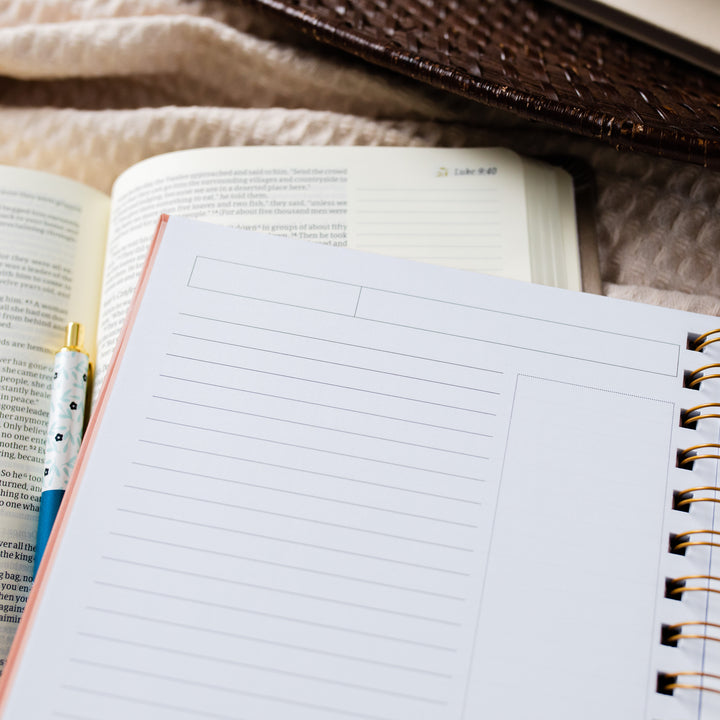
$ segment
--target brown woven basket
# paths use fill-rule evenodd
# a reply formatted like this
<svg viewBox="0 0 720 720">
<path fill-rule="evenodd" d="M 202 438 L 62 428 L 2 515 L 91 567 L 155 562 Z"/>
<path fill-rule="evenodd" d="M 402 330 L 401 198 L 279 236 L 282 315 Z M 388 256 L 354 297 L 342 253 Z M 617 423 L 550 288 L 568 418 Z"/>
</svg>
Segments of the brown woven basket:
<svg viewBox="0 0 720 720">
<path fill-rule="evenodd" d="M 282 18 L 318 40 L 354 54 L 366 60 L 471 99 L 586 136 L 604 140 L 618 148 L 644 151 L 720 169 L 720 78 L 541 0 L 290 0 L 246 0 Z"/>
</svg>

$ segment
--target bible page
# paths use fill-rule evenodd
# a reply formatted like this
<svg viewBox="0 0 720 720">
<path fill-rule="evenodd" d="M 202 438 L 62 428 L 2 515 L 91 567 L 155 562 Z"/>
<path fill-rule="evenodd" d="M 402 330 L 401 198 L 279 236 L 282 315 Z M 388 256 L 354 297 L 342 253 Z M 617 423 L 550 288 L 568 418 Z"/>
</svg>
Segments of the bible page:
<svg viewBox="0 0 720 720">
<path fill-rule="evenodd" d="M 3 665 L 31 583 L 39 497 L 50 396 L 50 378 L 54 354 L 63 344 L 65 324 L 72 320 L 85 324 L 87 348 L 94 349 L 106 228 L 109 209 L 109 197 L 79 183 L 43 173 L 4 166 L 0 170 L 0 604 L 0 668 Z"/>
<path fill-rule="evenodd" d="M 114 187 L 100 325 L 97 385 L 101 384 L 124 319 L 160 213 L 186 216 L 255 231 L 299 238 L 337 247 L 348 247 L 525 280 L 531 279 L 523 161 L 508 150 L 358 147 L 235 147 L 183 151 L 144 160 L 121 175 Z"/>
<path fill-rule="evenodd" d="M 183 712 L 197 718 L 427 720 L 550 718 L 554 720 L 674 720 L 697 716 L 696 696 L 658 694 L 658 671 L 703 659 L 691 649 L 660 647 L 660 627 L 684 604 L 665 598 L 665 578 L 684 558 L 667 554 L 673 490 L 686 481 L 675 464 L 683 393 L 682 374 L 700 355 L 687 350 L 687 334 L 708 329 L 710 318 L 564 291 L 171 218 L 153 258 L 152 270 L 80 461 L 78 475 L 17 642 L 2 694 L 5 720 L 35 716 L 170 719 Z"/>
</svg>

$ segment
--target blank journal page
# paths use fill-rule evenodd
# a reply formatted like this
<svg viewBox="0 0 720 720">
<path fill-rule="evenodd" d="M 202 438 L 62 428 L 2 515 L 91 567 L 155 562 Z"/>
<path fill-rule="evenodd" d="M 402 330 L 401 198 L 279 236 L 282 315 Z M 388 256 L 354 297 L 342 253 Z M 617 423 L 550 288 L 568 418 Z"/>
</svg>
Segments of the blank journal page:
<svg viewBox="0 0 720 720">
<path fill-rule="evenodd" d="M 65 517 L 40 579 L 5 688 L 5 717 L 112 718 L 369 719 L 650 718 L 684 707 L 655 693 L 658 615 L 662 594 L 661 564 L 688 315 L 596 298 L 172 218 L 167 224 L 135 318 L 89 439 Z"/>
</svg>

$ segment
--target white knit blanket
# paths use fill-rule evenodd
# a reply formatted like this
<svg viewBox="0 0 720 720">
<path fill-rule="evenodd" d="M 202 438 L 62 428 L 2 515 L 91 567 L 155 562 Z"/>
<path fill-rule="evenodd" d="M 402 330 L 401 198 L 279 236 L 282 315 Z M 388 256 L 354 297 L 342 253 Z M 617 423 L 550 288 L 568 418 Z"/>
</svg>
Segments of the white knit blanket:
<svg viewBox="0 0 720 720">
<path fill-rule="evenodd" d="M 597 183 L 596 226 L 604 291 L 609 295 L 720 315 L 720 174 L 689 165 L 644 155 L 618 152 L 604 144 L 559 132 L 447 95 L 319 45 L 293 31 L 276 26 L 242 4 L 215 0 L 7 0 L 0 5 L 0 163 L 56 172 L 108 191 L 115 177 L 129 165 L 145 157 L 177 149 L 205 146 L 267 144 L 504 145 L 530 155 L 574 154 L 591 164 Z"/>
</svg>

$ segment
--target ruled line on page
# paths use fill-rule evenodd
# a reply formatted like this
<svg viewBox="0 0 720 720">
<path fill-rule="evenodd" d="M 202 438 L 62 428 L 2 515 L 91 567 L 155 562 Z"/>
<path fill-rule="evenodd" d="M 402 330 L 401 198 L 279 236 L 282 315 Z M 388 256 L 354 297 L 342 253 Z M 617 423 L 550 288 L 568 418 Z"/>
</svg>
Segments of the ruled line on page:
<svg viewBox="0 0 720 720">
<path fill-rule="evenodd" d="M 265 540 L 293 545 L 295 547 L 305 547 L 315 550 L 359 557 L 376 562 L 384 562 L 420 570 L 461 577 L 470 577 L 471 573 L 426 565 L 374 555 L 367 553 L 358 553 L 313 543 L 308 543 L 270 535 L 263 535 L 257 534 L 256 537 Z M 206 548 L 201 548 L 189 545 L 135 535 L 125 533 L 111 532 L 112 535 L 169 547 L 173 547 L 185 550 L 193 550 L 210 554 L 233 558 L 237 560 L 247 560 L 252 561 L 258 559 L 252 557 Z M 194 575 L 198 577 L 205 577 L 200 573 L 195 573 L 188 571 L 183 572 L 187 575 Z M 118 558 L 110 558 L 120 562 L 124 561 Z M 143 563 L 134 562 L 135 565 L 143 565 Z"/>
<path fill-rule="evenodd" d="M 403 210 L 397 205 L 406 201 L 396 198 L 391 198 L 395 201 L 391 209 L 367 209 L 362 212 L 362 217 L 356 221 L 360 224 L 365 223 L 368 216 L 387 215 L 397 218 L 403 212 L 410 212 L 413 216 L 406 219 L 406 224 L 414 224 L 413 218 L 417 216 L 431 216 L 443 218 L 447 218 L 449 214 L 445 200 L 440 204 L 441 208 L 433 209 L 434 202 L 418 202 L 412 203 L 412 208 Z M 467 209 L 467 203 L 458 202 L 458 208 L 452 210 L 452 217 L 456 219 L 460 216 L 475 217 L 484 217 L 488 215 L 500 215 L 493 202 L 485 199 L 474 200 L 472 209 Z M 374 205 L 376 201 L 360 201 L 358 205 L 368 203 Z"/>
<path fill-rule="evenodd" d="M 460 521 L 451 520 L 441 517 L 395 510 L 389 508 L 319 495 L 298 492 L 292 494 L 323 502 L 335 503 L 347 506 L 412 518 L 425 521 L 475 529 L 479 525 Z M 290 515 L 243 505 L 174 493 L 156 488 L 150 488 L 127 483 L 123 486 L 132 489 L 200 502 L 204 502 L 249 512 L 253 512 L 291 519 L 311 521 L 304 517 Z M 269 491 L 275 490 L 269 487 Z"/>
<path fill-rule="evenodd" d="M 445 653 L 456 653 L 457 649 L 452 646 L 420 641 L 384 633 L 375 633 L 365 630 L 300 618 L 255 609 L 251 609 L 214 601 L 207 598 L 200 599 L 188 597 L 172 593 L 166 593 L 145 588 L 98 580 L 94 580 L 94 584 L 137 593 L 188 603 L 201 605 L 205 607 L 227 610 L 232 612 L 283 621 L 353 635 L 372 638 L 392 644 L 420 647 L 430 650 Z"/>
<path fill-rule="evenodd" d="M 263 592 L 292 596 L 318 602 L 343 606 L 375 613 L 391 615 L 404 618 L 451 627 L 460 627 L 462 623 L 444 618 L 426 616 L 385 607 L 354 602 L 322 595 L 315 595 L 285 588 L 281 588 L 253 583 L 242 580 L 180 569 L 162 565 L 106 556 L 105 559 L 119 563 L 123 563 L 156 571 L 179 574 L 184 576 L 259 590 Z M 111 532 L 112 536 L 190 551 L 206 552 L 225 557 L 236 557 L 231 553 L 215 552 L 187 545 L 117 532 Z"/>
<path fill-rule="evenodd" d="M 284 423 L 335 433 L 350 435 L 358 437 L 403 445 L 479 459 L 488 459 L 487 457 L 451 449 L 417 443 L 384 436 L 380 436 L 363 433 L 322 425 L 308 423 L 281 417 L 264 415 L 233 408 L 229 408 L 221 406 L 159 395 L 152 395 L 154 399 L 196 407 L 252 417 L 275 422 Z M 475 433 L 477 437 L 492 438 L 492 434 L 480 433 Z"/>
<path fill-rule="evenodd" d="M 166 356 L 216 366 L 242 370 L 269 376 L 277 377 L 346 390 L 350 390 L 382 397 L 397 399 L 416 403 L 481 414 L 486 414 L 484 411 L 442 403 L 372 390 L 361 387 L 334 383 L 296 376 L 285 373 L 273 372 L 256 368 L 211 360 L 203 358 L 188 356 L 177 353 L 166 353 Z M 499 395 L 496 391 L 488 394 Z"/>
<path fill-rule="evenodd" d="M 390 537 L 396 540 L 402 540 L 440 547 L 452 550 L 457 550 L 471 553 L 473 549 L 439 543 L 434 541 L 407 537 L 400 535 L 394 535 L 367 528 L 361 528 L 323 520 L 261 510 L 260 512 L 293 520 L 332 527 L 338 529 Z M 118 507 L 118 512 L 128 513 L 140 517 L 145 517 L 179 523 L 193 527 L 204 528 L 211 530 L 219 530 L 236 534 L 268 540 L 276 539 L 262 534 L 238 528 L 230 528 L 225 526 L 199 522 L 195 520 L 188 520 L 181 518 L 122 507 Z M 233 554 L 232 557 L 240 557 Z M 284 542 L 292 542 L 288 540 Z"/>
<path fill-rule="evenodd" d="M 100 691 L 94 688 L 83 687 L 64 682 L 61 686 L 63 690 L 139 705 L 157 709 L 183 713 L 196 718 L 209 718 L 213 720 L 248 720 L 235 714 L 231 716 L 207 711 L 199 708 L 192 708 L 135 697 L 125 694 L 112 693 L 107 691 Z M 91 717 L 54 712 L 53 715 L 71 720 L 97 720 L 97 716 Z"/>
<path fill-rule="evenodd" d="M 165 618 L 153 617 L 126 612 L 116 609 L 88 605 L 85 610 L 93 612 L 136 620 L 154 625 L 164 625 L 176 629 L 240 640 L 244 643 L 255 643 L 319 655 L 355 663 L 361 663 L 441 679 L 450 679 L 454 677 L 449 673 L 445 673 L 405 664 L 392 663 L 375 658 L 336 652 L 324 648 L 314 647 L 270 639 L 271 638 L 234 632 L 225 629 L 211 628 L 194 624 L 172 621 Z"/>
<path fill-rule="evenodd" d="M 447 199 L 437 203 L 425 198 L 420 201 L 401 198 L 385 198 L 385 204 L 389 204 L 389 201 L 394 201 L 392 209 L 388 210 L 382 209 L 367 209 L 362 212 L 362 218 L 372 215 L 390 215 L 397 217 L 403 212 L 411 212 L 412 216 L 419 215 L 431 215 L 443 217 L 449 216 Z M 460 200 L 454 204 L 458 207 L 452 209 L 452 216 L 456 217 L 459 215 L 482 216 L 490 213 L 495 214 L 501 214 L 494 201 L 488 197 L 473 198 L 470 207 L 468 201 Z M 379 201 L 375 200 L 359 199 L 358 206 L 365 205 L 371 208 Z M 403 203 L 411 204 L 412 208 L 408 211 L 397 206 Z"/>
<path fill-rule="evenodd" d="M 331 345 L 378 352 L 384 355 L 421 360 L 433 363 L 485 372 L 498 375 L 503 375 L 504 371 L 499 369 L 483 367 L 414 353 L 402 352 L 392 349 L 357 343 L 352 343 L 335 338 L 321 337 L 313 335 L 246 323 L 213 316 L 202 315 L 185 311 L 180 311 L 177 316 L 186 317 L 216 323 L 261 331 L 264 334 L 275 334 L 283 336 L 326 343 Z"/>
<path fill-rule="evenodd" d="M 493 198 L 471 195 L 465 198 L 450 198 L 444 197 L 441 201 L 433 202 L 433 198 L 395 195 L 388 197 L 384 195 L 380 197 L 368 198 L 358 198 L 356 205 L 358 212 L 358 222 L 363 222 L 360 213 L 364 217 L 370 214 L 391 214 L 396 218 L 407 214 L 406 219 L 412 225 L 412 218 L 416 213 L 415 208 L 430 208 L 427 213 L 445 217 L 456 212 L 466 213 L 473 213 L 473 210 L 467 210 L 468 206 L 473 207 L 485 207 L 487 212 L 501 213 L 496 209 L 496 202 Z M 393 206 L 387 210 L 379 208 L 378 206 Z M 456 193 L 463 193 L 459 189 Z"/>
<path fill-rule="evenodd" d="M 140 670 L 133 668 L 79 658 L 71 657 L 68 661 L 91 667 L 106 669 L 114 673 L 123 672 L 133 675 L 141 675 L 164 681 L 217 691 L 226 692 L 230 694 L 264 700 L 284 705 L 303 707 L 311 710 L 328 712 L 338 715 L 342 715 L 370 720 L 391 720 L 390 716 L 371 715 L 337 707 L 305 702 L 300 700 L 271 695 L 208 682 L 204 682 L 186 677 L 167 675 L 150 671 L 146 669 Z M 445 704 L 436 700 L 434 704 Z"/>
<path fill-rule="evenodd" d="M 250 458 L 246 456 L 233 455 L 182 445 L 177 445 L 173 443 L 165 443 L 154 440 L 140 439 L 139 442 L 145 445 L 160 447 L 175 451 L 181 451 L 245 463 L 301 473 L 308 475 L 335 480 L 342 480 L 350 483 L 384 488 L 400 492 L 452 501 L 455 502 L 482 506 L 483 502 L 421 490 L 411 487 L 401 487 L 328 472 L 299 467 Z M 473 483 L 486 483 L 485 477 L 467 478 Z M 151 467 L 153 463 L 144 463 Z"/>
<path fill-rule="evenodd" d="M 452 227 L 465 227 L 469 225 L 476 225 L 472 222 L 451 222 L 440 220 L 436 222 L 424 220 L 421 224 L 425 227 L 430 226 L 438 226 L 443 228 Z M 375 225 L 382 226 L 401 226 L 407 228 L 409 222 L 405 221 L 363 221 L 358 223 L 358 227 L 362 227 Z M 502 221 L 483 221 L 482 226 L 497 225 L 502 225 Z M 488 211 L 485 215 L 496 215 L 495 211 Z"/>
<path fill-rule="evenodd" d="M 238 456 L 172 444 L 142 439 L 138 441 L 144 444 L 167 448 L 173 450 L 183 450 L 200 455 L 204 455 L 287 470 L 294 471 L 325 478 L 342 480 L 353 483 L 382 487 L 403 492 L 459 502 L 464 502 L 461 498 L 423 491 L 412 488 L 403 488 L 325 472 L 277 464 L 264 461 L 248 459 L 244 456 Z M 482 478 L 470 478 L 473 482 L 482 483 L 487 482 Z"/>
<path fill-rule="evenodd" d="M 162 515 L 119 506 L 118 511 L 141 517 L 152 518 L 156 520 L 179 523 L 193 527 L 234 533 L 264 540 L 272 540 L 277 538 L 237 528 L 230 528 L 210 523 L 204 523 L 192 520 L 187 520 L 169 515 Z M 395 535 L 365 528 L 361 528 L 318 520 L 292 516 L 285 516 L 301 521 L 333 527 L 338 529 L 383 536 L 399 540 L 464 552 L 473 552 L 472 548 L 467 548 L 415 538 L 410 538 L 400 535 Z M 211 553 L 215 555 L 226 555 L 237 559 L 250 560 L 251 558 L 233 553 L 193 547 L 194 550 Z"/>
<path fill-rule="evenodd" d="M 243 662 L 239 660 L 185 650 L 171 647 L 95 633 L 79 631 L 78 635 L 95 640 L 128 645 L 141 649 L 148 650 L 193 658 L 225 665 L 257 671 L 264 673 L 288 676 L 321 684 L 334 685 L 397 698 L 408 699 L 425 703 L 440 704 L 447 704 L 440 699 L 416 694 L 398 692 L 381 687 L 349 682 L 319 675 L 288 670 L 256 663 Z"/>
<path fill-rule="evenodd" d="M 374 187 L 360 187 L 355 190 L 359 193 L 378 193 L 385 195 L 388 193 L 406 193 L 408 198 L 415 198 L 418 193 L 429 193 L 433 196 L 439 193 L 450 193 L 454 196 L 467 193 L 474 202 L 478 193 L 496 194 L 499 190 L 495 187 L 483 187 L 479 186 L 470 188 L 460 188 L 456 187 L 450 188 L 433 187 L 429 188 L 425 187 L 413 187 L 412 192 L 408 192 L 407 188 L 372 186 Z M 445 205 L 445 201 L 439 204 Z"/>
<path fill-rule="evenodd" d="M 247 562 L 290 570 L 296 572 L 353 582 L 363 585 L 370 585 L 394 590 L 398 590 L 415 595 L 423 595 L 429 597 L 456 602 L 465 602 L 465 598 L 461 595 L 453 595 L 408 585 L 401 585 L 397 583 L 390 583 L 363 577 L 314 568 L 278 562 L 261 558 L 243 557 L 243 561 Z"/>
<path fill-rule="evenodd" d="M 455 219 L 466 218 L 483 218 L 489 215 L 499 215 L 498 209 L 491 206 L 483 209 L 483 204 L 490 205 L 487 201 L 480 200 L 473 203 L 475 209 L 470 210 L 454 209 L 451 216 Z M 414 207 L 404 210 L 412 214 L 412 217 L 405 218 L 405 225 L 414 225 L 416 216 L 440 218 L 440 222 L 447 219 L 450 214 L 446 211 L 427 209 L 427 203 L 415 203 Z M 365 218 L 381 215 L 389 216 L 395 220 L 403 211 L 397 208 L 397 204 L 404 201 L 398 199 L 390 210 L 364 210 L 361 217 L 356 220 L 358 225 L 364 225 L 369 221 Z M 464 224 L 470 225 L 476 222 L 471 219 Z M 459 207 L 467 207 L 466 203 Z"/>
<path fill-rule="evenodd" d="M 502 244 L 479 244 L 475 242 L 468 242 L 464 243 L 442 243 L 442 248 L 453 249 L 468 249 L 489 250 L 502 249 Z M 405 248 L 438 248 L 438 243 L 384 243 L 375 245 L 371 243 L 361 243 L 362 247 Z M 436 238 L 436 234 L 410 233 L 392 233 L 392 237 L 400 237 L 405 236 L 419 238 L 427 236 Z M 355 238 L 366 237 L 375 237 L 379 233 L 355 233 Z M 474 234 L 467 235 L 461 234 L 453 234 L 452 238 L 469 237 L 475 238 L 480 236 Z"/>
<path fill-rule="evenodd" d="M 253 720 L 246 716 L 228 715 L 211 712 L 201 709 L 189 709 L 167 703 L 155 701 L 145 698 L 131 696 L 125 693 L 121 694 L 96 689 L 70 683 L 65 683 L 60 686 L 63 690 L 119 701 L 123 701 L 143 706 L 164 710 L 181 711 L 195 717 L 211 718 L 213 720 Z M 385 716 L 352 714 L 362 720 L 394 720 Z M 214 689 L 210 686 L 206 689 Z"/>
<path fill-rule="evenodd" d="M 475 387 L 446 382 L 430 378 L 421 377 L 363 366 L 327 360 L 315 357 L 284 352 L 227 341 L 187 334 L 175 331 L 172 335 L 202 342 L 249 350 L 260 353 L 266 353 L 279 357 L 297 359 L 354 370 L 373 373 L 390 377 L 410 380 L 422 383 L 427 383 L 483 393 L 498 395 L 498 392 L 484 388 Z"/>
<path fill-rule="evenodd" d="M 416 232 L 403 232 L 397 229 L 390 234 L 375 230 L 371 232 L 359 232 L 353 233 L 355 239 L 366 237 L 380 237 L 399 238 L 403 237 L 422 238 L 434 238 L 436 242 L 426 244 L 425 247 L 438 247 L 437 239 L 438 235 L 436 232 L 425 233 L 420 231 Z M 500 232 L 457 232 L 457 231 L 448 236 L 443 233 L 443 237 L 450 237 L 454 240 L 459 240 L 463 238 L 502 238 Z M 477 247 L 502 248 L 503 244 L 483 245 L 478 245 L 474 243 L 464 243 L 461 245 L 446 244 L 443 241 L 443 247 Z M 383 243 L 382 247 L 393 247 L 392 243 L 387 244 Z M 404 247 L 406 243 L 397 243 L 397 247 Z"/>
<path fill-rule="evenodd" d="M 365 188 L 355 191 L 361 195 L 356 201 L 358 207 L 363 206 L 368 208 L 362 213 L 373 212 L 372 208 L 379 204 L 387 204 L 391 203 L 406 204 L 414 207 L 427 208 L 426 212 L 443 215 L 449 215 L 448 209 L 453 211 L 455 207 L 466 208 L 468 212 L 473 212 L 473 207 L 487 205 L 499 212 L 496 199 L 491 196 L 498 193 L 492 188 L 463 189 L 454 187 L 451 199 L 435 200 L 436 192 L 443 192 L 440 188 L 432 190 L 432 196 L 419 199 L 416 192 L 423 192 L 419 189 L 408 192 L 406 188 L 395 188 L 379 189 Z M 401 213 L 407 211 L 400 207 L 396 212 Z M 367 196 L 376 194 L 381 197 L 371 198 Z M 386 193 L 393 193 L 393 197 L 387 197 Z M 376 212 L 386 212 L 378 209 Z M 459 197 L 465 194 L 465 198 Z"/>
<path fill-rule="evenodd" d="M 418 421 L 410 418 L 400 417 L 371 412 L 349 407 L 334 405 L 269 393 L 261 392 L 244 387 L 231 386 L 218 383 L 213 383 L 193 378 L 184 377 L 164 373 L 160 373 L 158 377 L 225 390 L 231 390 L 261 397 L 275 399 L 307 405 L 357 414 L 382 419 L 390 420 L 460 433 L 482 437 L 486 437 L 488 435 L 461 428 L 453 427 Z M 469 411 L 492 417 L 496 417 L 496 413 L 485 411 Z"/>
<path fill-rule="evenodd" d="M 190 447 L 186 445 L 175 445 L 171 443 L 163 443 L 141 438 L 140 443 L 176 450 L 182 450 L 193 453 L 207 455 L 252 464 L 307 474 L 330 479 L 340 480 L 352 483 L 377 487 L 408 493 L 468 504 L 481 506 L 483 502 L 420 490 L 408 487 L 402 487 L 351 477 L 293 466 L 279 464 L 250 458 L 208 451 L 204 449 Z M 132 461 L 140 465 L 145 465 L 149 467 L 156 467 L 155 465 L 138 461 Z M 480 483 L 485 482 L 484 478 L 471 478 L 472 481 Z"/>
<path fill-rule="evenodd" d="M 466 601 L 463 595 L 426 589 L 438 585 L 438 580 L 432 575 L 447 574 L 433 568 L 419 567 L 414 563 L 404 563 L 405 567 L 425 573 L 427 588 L 419 587 L 414 583 L 384 582 L 372 576 L 373 570 L 369 567 L 365 568 L 370 574 L 351 574 L 278 560 L 269 559 L 268 554 L 260 551 L 256 554 L 249 555 L 223 548 L 233 546 L 222 538 L 224 534 L 239 535 L 256 535 L 236 527 L 224 527 L 175 517 L 129 510 L 121 508 L 119 512 L 127 512 L 130 516 L 147 518 L 153 522 L 144 532 L 135 524 L 130 526 L 132 532 L 112 531 L 110 535 L 121 539 L 127 554 L 134 543 L 180 550 L 187 559 L 189 552 L 213 558 L 229 559 L 261 567 L 278 568 L 296 573 L 316 575 L 334 580 L 402 591 L 414 595 L 420 595 L 454 603 Z M 215 530 L 218 535 L 201 544 L 168 540 L 162 525 L 166 522 L 192 528 Z M 364 605 L 366 610 L 454 626 L 455 622 L 437 614 L 437 610 L 428 610 L 431 614 L 422 615 L 416 612 L 400 611 L 376 603 Z M 360 607 L 355 601 L 356 591 L 342 585 L 332 585 L 340 596 L 323 594 L 317 598 L 336 604 L 346 604 L 350 607 Z M 193 572 L 184 567 L 180 570 L 173 567 L 142 562 L 148 555 L 144 549 L 139 559 L 131 561 L 133 566 L 178 572 L 188 576 L 207 577 L 207 573 Z M 216 576 L 208 578 L 235 585 L 260 588 L 259 583 L 250 583 L 244 573 L 241 580 Z M 292 546 L 305 545 L 285 538 L 268 537 L 260 535 L 259 539 Z M 299 578 L 287 574 L 283 577 L 290 587 L 297 586 Z M 460 580 L 469 577 L 471 573 L 455 572 L 454 576 Z M 323 558 L 306 556 L 311 563 L 321 563 Z M 110 559 L 122 563 L 128 559 L 124 557 Z M 190 567 L 205 568 L 205 564 L 199 563 Z M 219 543 L 221 547 L 208 546 L 207 543 Z M 272 574 L 273 581 L 284 576 Z M 352 600 L 346 601 L 342 599 L 343 594 Z M 405 607 L 407 600 L 402 600 L 401 607 Z M 313 548 L 322 552 L 325 547 Z M 305 588 L 301 580 L 299 587 Z M 128 545 L 125 540 L 134 541 Z M 289 594 L 298 594 L 292 590 Z M 299 593 L 307 597 L 308 593 Z"/>
<path fill-rule="evenodd" d="M 181 494 L 158 489 L 134 485 L 127 483 L 123 487 L 142 492 L 204 504 L 246 512 L 309 522 L 314 522 L 303 517 L 297 518 L 288 514 L 236 504 L 222 500 L 213 500 L 208 498 Z M 302 543 L 298 541 L 286 540 L 272 536 L 255 533 L 254 536 L 270 540 L 275 540 L 279 542 L 289 542 L 293 544 L 377 560 L 416 567 L 450 574 L 466 576 L 467 573 L 441 568 L 405 562 L 400 560 L 328 547 L 310 543 Z M 472 524 L 405 513 L 394 513 L 401 515 L 437 522 L 459 527 L 476 528 L 477 526 Z"/>
<path fill-rule="evenodd" d="M 224 412 L 278 422 L 332 432 L 388 442 L 442 452 L 487 460 L 484 456 L 439 447 L 432 445 L 426 445 L 379 435 L 374 435 L 336 428 L 325 425 L 317 425 L 296 420 L 257 413 L 253 413 L 235 408 L 228 408 L 221 405 L 211 405 L 190 400 L 184 400 L 180 398 L 167 397 L 166 395 L 152 395 L 157 400 L 163 400 L 174 403 Z M 476 437 L 493 438 L 494 436 L 489 433 L 477 433 L 473 433 Z"/>
<path fill-rule="evenodd" d="M 258 484 L 236 479 L 226 478 L 174 468 L 134 461 L 131 463 L 140 467 L 209 480 L 216 480 L 222 482 L 254 488 L 271 493 L 278 493 L 314 499 L 327 499 L 326 496 L 319 496 L 298 491 Z M 443 548 L 465 552 L 474 552 L 471 547 L 446 544 L 424 538 L 417 538 L 339 523 L 300 516 L 287 515 L 286 517 L 341 529 L 370 534 Z M 482 502 L 468 499 L 460 499 L 427 493 L 421 493 L 427 495 L 461 503 L 482 506 Z M 381 486 L 396 489 L 392 486 Z"/>
<path fill-rule="evenodd" d="M 145 420 L 186 428 L 264 442 L 277 445 L 333 455 L 411 470 L 467 480 L 478 480 L 476 476 L 471 476 L 418 466 L 414 466 L 380 459 L 356 455 L 315 447 L 281 441 L 263 437 L 211 428 L 173 421 L 167 419 L 149 417 Z M 482 460 L 489 460 L 489 457 L 477 456 Z"/>
<path fill-rule="evenodd" d="M 504 260 L 503 258 L 494 256 L 490 257 L 480 257 L 469 255 L 441 255 L 419 254 L 415 252 L 401 253 L 397 255 L 409 259 L 430 261 L 428 260 L 439 261 L 473 261 L 479 263 L 493 263 Z M 499 270 L 503 268 L 499 266 L 495 269 Z M 490 267 L 490 265 L 484 265 L 484 267 Z M 368 247 L 360 245 L 359 247 Z"/>
</svg>

